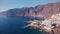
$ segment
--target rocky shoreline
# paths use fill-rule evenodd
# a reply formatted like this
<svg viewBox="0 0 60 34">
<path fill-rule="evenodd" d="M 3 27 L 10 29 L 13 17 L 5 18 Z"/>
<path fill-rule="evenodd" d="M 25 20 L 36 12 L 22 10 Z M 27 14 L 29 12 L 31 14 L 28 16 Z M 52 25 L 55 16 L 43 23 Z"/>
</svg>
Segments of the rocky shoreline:
<svg viewBox="0 0 60 34">
<path fill-rule="evenodd" d="M 46 19 L 42 21 L 37 21 L 39 20 L 30 21 L 32 22 L 25 27 L 25 28 L 29 27 L 30 28 L 37 29 L 39 31 L 45 32 L 47 34 L 60 34 L 60 13 L 58 14 L 53 15 L 47 19 Z"/>
</svg>

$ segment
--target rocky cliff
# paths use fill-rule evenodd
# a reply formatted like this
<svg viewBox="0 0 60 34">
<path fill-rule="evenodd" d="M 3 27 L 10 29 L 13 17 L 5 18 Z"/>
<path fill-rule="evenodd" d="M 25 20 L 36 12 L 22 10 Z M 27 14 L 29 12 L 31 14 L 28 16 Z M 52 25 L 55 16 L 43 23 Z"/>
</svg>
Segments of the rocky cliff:
<svg viewBox="0 0 60 34">
<path fill-rule="evenodd" d="M 54 21 L 54 22 L 59 22 L 59 24 L 60 24 L 60 21 L 54 21 L 54 19 L 56 20 L 55 17 L 53 17 L 54 19 L 51 18 L 51 16 L 60 13 L 60 2 L 57 2 L 57 3 L 49 3 L 44 5 L 39 5 L 34 7 L 16 8 L 15 9 L 10 9 L 4 12 L 1 12 L 0 15 L 6 15 L 6 16 L 28 16 L 28 17 L 51 18 L 53 22 Z M 42 23 L 43 25 L 42 26 L 40 25 L 40 26 L 38 26 L 39 24 L 38 24 L 34 22 L 34 23 L 31 23 L 31 25 L 33 25 L 33 27 L 39 30 L 39 29 L 41 29 L 46 32 L 53 33 L 54 34 L 54 33 L 60 34 L 60 30 L 59 30 L 60 29 L 60 25 L 59 26 L 57 25 L 58 27 L 57 28 L 53 28 L 54 26 L 56 26 L 56 24 L 53 24 L 53 27 L 52 27 L 53 29 L 52 29 L 53 31 L 52 32 L 50 27 L 51 27 L 51 24 L 50 23 L 47 23 L 47 21 L 50 22 L 50 20 L 49 19 L 47 20 L 45 19 L 44 21 L 42 21 L 43 23 Z M 49 26 L 49 27 L 45 27 L 45 26 Z M 46 22 L 46 24 L 44 24 Z M 59 19 L 60 17 L 58 18 Z M 50 24 L 50 25 L 49 25 Z M 58 33 L 59 32 L 59 33 Z"/>
<path fill-rule="evenodd" d="M 48 19 L 46 19 L 40 22 L 41 21 L 33 21 L 29 24 L 25 27 L 27 28 L 28 27 L 33 29 L 37 29 L 39 31 L 45 32 L 45 34 L 60 34 L 60 12 L 59 14 L 53 15 Z"/>
<path fill-rule="evenodd" d="M 60 13 L 60 2 L 56 2 L 58 3 L 50 3 L 43 5 L 38 5 L 34 7 L 30 7 L 20 8 L 10 9 L 4 12 L 2 12 L 3 15 L 12 16 L 24 16 L 37 17 L 42 17 L 46 18 L 52 16 L 50 15 Z M 0 12 L 0 14 L 1 14 L 1 13 Z"/>
</svg>

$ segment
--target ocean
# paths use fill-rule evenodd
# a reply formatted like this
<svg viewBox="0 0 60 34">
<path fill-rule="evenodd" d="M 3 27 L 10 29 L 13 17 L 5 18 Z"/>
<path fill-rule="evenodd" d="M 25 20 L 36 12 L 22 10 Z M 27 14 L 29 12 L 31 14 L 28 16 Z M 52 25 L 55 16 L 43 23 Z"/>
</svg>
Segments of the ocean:
<svg viewBox="0 0 60 34">
<path fill-rule="evenodd" d="M 24 21 L 28 21 L 30 19 L 26 17 L 10 17 L 4 16 L 0 16 L 0 34 L 44 34 L 44 33 L 36 30 L 27 28 L 25 30 L 24 25 L 25 27 L 28 23 Z"/>
</svg>

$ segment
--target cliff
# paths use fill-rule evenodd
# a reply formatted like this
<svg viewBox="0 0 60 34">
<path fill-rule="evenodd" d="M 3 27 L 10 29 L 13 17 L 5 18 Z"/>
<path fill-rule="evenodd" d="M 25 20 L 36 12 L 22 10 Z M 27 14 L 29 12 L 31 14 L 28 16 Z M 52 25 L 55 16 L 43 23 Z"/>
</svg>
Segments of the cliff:
<svg viewBox="0 0 60 34">
<path fill-rule="evenodd" d="M 54 14 L 60 13 L 60 2 L 56 2 L 58 3 L 49 3 L 45 5 L 38 5 L 34 7 L 30 7 L 20 8 L 10 9 L 4 12 L 2 12 L 3 15 L 10 16 L 25 16 L 36 17 L 40 17 L 47 18 Z M 1 14 L 1 13 L 0 12 L 0 14 Z"/>
<path fill-rule="evenodd" d="M 58 16 L 58 18 L 56 18 L 57 17 L 57 15 L 55 16 L 55 14 L 59 14 L 60 13 L 60 2 L 57 2 L 57 3 L 49 3 L 44 5 L 38 5 L 34 7 L 16 8 L 15 9 L 10 9 L 4 12 L 1 12 L 0 15 L 5 15 L 5 16 L 27 16 L 27 17 L 33 17 L 34 18 L 36 17 L 38 18 L 39 17 L 40 18 L 46 19 L 44 21 L 40 21 L 40 22 L 38 21 L 38 23 L 33 21 L 34 23 L 28 24 L 28 27 L 30 27 L 35 29 L 38 29 L 39 31 L 41 30 L 49 34 L 52 34 L 53 33 L 53 34 L 60 34 L 60 21 L 59 20 L 60 20 L 60 15 Z M 52 17 L 52 15 L 56 17 Z M 51 23 L 51 22 L 53 22 Z M 54 23 L 52 24 L 52 23 Z M 59 24 L 57 25 L 57 24 Z M 52 18 L 51 17 L 52 17 Z M 59 20 L 58 19 L 59 19 Z M 58 23 L 57 23 L 58 22 Z M 32 26 L 31 26 L 32 25 Z M 59 26 L 58 26 L 59 25 Z"/>
</svg>

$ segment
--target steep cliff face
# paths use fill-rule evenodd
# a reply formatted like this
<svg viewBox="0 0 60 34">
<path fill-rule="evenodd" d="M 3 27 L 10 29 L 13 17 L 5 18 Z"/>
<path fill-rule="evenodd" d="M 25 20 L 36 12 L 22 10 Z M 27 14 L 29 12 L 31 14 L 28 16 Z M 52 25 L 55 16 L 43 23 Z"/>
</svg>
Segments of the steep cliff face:
<svg viewBox="0 0 60 34">
<path fill-rule="evenodd" d="M 44 16 L 45 17 L 49 17 L 53 14 L 55 14 L 60 13 L 60 2 L 56 3 L 51 3 L 44 5 L 38 6 L 34 9 L 39 13 L 40 16 L 40 14 Z"/>
<path fill-rule="evenodd" d="M 60 2 L 56 2 L 58 3 L 51 3 L 44 5 L 40 5 L 33 7 L 28 7 L 30 8 L 27 7 L 23 8 L 19 8 L 11 9 L 5 12 L 2 13 L 8 16 L 28 16 L 32 17 L 30 16 L 35 17 L 42 17 L 46 18 L 52 16 L 50 15 L 60 13 Z"/>
</svg>

